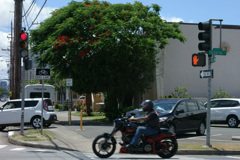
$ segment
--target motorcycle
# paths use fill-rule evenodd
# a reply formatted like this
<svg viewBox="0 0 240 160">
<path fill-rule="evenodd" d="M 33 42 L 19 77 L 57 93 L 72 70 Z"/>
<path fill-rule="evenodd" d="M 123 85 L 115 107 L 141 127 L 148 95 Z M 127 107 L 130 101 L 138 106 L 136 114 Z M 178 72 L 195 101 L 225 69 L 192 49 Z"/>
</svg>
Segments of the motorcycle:
<svg viewBox="0 0 240 160">
<path fill-rule="evenodd" d="M 105 133 L 96 137 L 93 142 L 92 144 L 92 148 L 95 155 L 101 158 L 107 158 L 111 156 L 115 151 L 117 142 L 114 136 L 118 131 L 120 131 L 122 135 L 122 142 L 119 143 L 121 146 L 119 153 L 133 153 L 138 154 L 136 153 L 145 154 L 156 154 L 161 157 L 164 158 L 169 158 L 173 156 L 174 156 L 178 149 L 178 144 L 176 138 L 176 134 L 171 132 L 167 129 L 165 128 L 161 128 L 158 134 L 154 135 L 143 135 L 142 134 L 141 139 L 136 147 L 136 148 L 131 149 L 127 149 L 125 145 L 130 144 L 130 143 L 135 133 L 138 126 L 139 125 L 133 122 L 130 122 L 128 118 L 119 118 L 114 120 L 114 126 L 113 131 L 109 134 L 110 133 Z"/>
</svg>

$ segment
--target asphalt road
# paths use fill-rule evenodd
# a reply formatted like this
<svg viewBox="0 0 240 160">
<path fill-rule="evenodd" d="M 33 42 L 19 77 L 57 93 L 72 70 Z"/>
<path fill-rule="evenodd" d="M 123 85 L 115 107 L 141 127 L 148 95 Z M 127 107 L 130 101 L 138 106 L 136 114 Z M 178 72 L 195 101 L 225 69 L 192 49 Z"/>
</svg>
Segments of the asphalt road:
<svg viewBox="0 0 240 160">
<path fill-rule="evenodd" d="M 240 132 L 239 131 L 240 127 L 236 128 L 230 128 L 226 125 L 212 125 L 210 131 L 211 135 L 210 140 L 210 144 L 228 143 L 239 144 L 240 142 L 240 141 L 232 140 L 232 136 L 240 136 Z M 93 139 L 97 136 L 103 133 L 109 133 L 112 131 L 113 127 L 112 125 L 107 125 L 109 126 L 103 125 L 94 126 L 88 125 L 83 126 L 83 130 L 80 130 L 80 126 L 78 125 L 68 125 L 64 126 L 66 127 L 73 131 L 77 132 L 77 133 L 82 135 L 87 138 Z M 204 136 L 197 136 L 195 132 L 188 132 L 190 133 L 181 134 L 177 135 L 178 143 L 181 144 L 195 144 L 193 143 L 200 144 L 206 144 L 206 135 Z M 116 136 L 116 137 L 120 139 L 121 135 L 119 131 Z"/>
</svg>

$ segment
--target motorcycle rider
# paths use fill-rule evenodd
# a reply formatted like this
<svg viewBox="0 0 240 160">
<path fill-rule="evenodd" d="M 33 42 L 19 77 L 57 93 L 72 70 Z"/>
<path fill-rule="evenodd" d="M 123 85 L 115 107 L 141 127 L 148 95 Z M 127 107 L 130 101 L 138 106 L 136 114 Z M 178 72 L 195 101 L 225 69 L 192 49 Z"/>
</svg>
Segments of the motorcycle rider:
<svg viewBox="0 0 240 160">
<path fill-rule="evenodd" d="M 153 135 L 158 133 L 160 128 L 159 121 L 159 116 L 157 112 L 153 109 L 153 102 L 150 100 L 146 100 L 142 102 L 141 106 L 143 106 L 143 111 L 146 112 L 147 112 L 145 116 L 136 118 L 129 118 L 130 121 L 144 121 L 146 122 L 144 128 L 143 126 L 139 126 L 136 131 L 134 136 L 130 144 L 125 146 L 128 149 L 132 149 L 136 147 L 142 134 L 149 135 Z"/>
</svg>

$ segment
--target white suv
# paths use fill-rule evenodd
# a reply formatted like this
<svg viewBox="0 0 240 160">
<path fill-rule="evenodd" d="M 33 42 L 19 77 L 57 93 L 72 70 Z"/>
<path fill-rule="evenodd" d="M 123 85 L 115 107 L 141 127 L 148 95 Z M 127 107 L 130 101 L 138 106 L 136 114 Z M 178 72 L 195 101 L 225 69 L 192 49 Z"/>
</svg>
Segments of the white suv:
<svg viewBox="0 0 240 160">
<path fill-rule="evenodd" d="M 219 123 L 228 124 L 229 127 L 236 127 L 239 125 L 240 119 L 240 99 L 234 98 L 224 98 L 220 99 L 212 99 L 211 102 L 211 123 Z"/>
<path fill-rule="evenodd" d="M 2 130 L 6 128 L 6 126 L 13 126 L 20 125 L 21 123 L 21 107 L 22 99 L 17 99 L 13 100 L 10 100 L 0 107 L 0 130 Z M 24 123 L 26 124 L 30 124 L 35 128 L 40 128 L 41 126 L 41 117 L 42 99 L 40 98 L 37 98 L 33 99 L 25 99 L 24 116 Z M 53 122 L 57 120 L 57 117 L 52 104 L 51 100 L 49 99 L 44 98 L 43 100 L 44 104 L 43 111 L 43 123 L 45 127 L 49 127 Z"/>
</svg>

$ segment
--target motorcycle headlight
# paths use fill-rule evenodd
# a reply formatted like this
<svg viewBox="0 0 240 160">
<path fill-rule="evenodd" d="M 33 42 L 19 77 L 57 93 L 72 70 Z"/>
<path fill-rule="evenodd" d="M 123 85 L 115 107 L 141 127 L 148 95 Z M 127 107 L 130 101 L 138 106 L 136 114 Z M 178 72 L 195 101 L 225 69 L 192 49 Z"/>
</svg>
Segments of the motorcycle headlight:
<svg viewBox="0 0 240 160">
<path fill-rule="evenodd" d="M 169 118 L 167 117 L 160 117 L 159 120 L 161 122 L 163 122 L 167 120 Z"/>
</svg>

